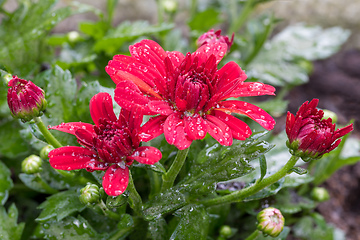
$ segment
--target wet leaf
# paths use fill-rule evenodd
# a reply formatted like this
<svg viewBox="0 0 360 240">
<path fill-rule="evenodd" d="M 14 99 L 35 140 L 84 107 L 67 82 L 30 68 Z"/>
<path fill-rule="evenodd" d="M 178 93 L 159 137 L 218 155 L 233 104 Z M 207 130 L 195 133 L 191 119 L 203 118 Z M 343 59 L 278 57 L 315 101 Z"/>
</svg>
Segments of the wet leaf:
<svg viewBox="0 0 360 240">
<path fill-rule="evenodd" d="M 79 194 L 75 191 L 70 190 L 61 192 L 48 197 L 46 201 L 39 205 L 38 209 L 42 209 L 40 216 L 35 220 L 42 222 L 46 221 L 52 218 L 56 218 L 57 222 L 63 219 L 71 214 L 75 212 L 81 212 L 85 207 L 85 205 L 81 203 L 79 199 Z"/>
<path fill-rule="evenodd" d="M 139 37 L 162 32 L 172 29 L 174 25 L 169 23 L 163 23 L 158 26 L 154 26 L 150 25 L 147 21 L 136 21 L 134 22 L 124 21 L 114 29 L 112 29 L 108 32 L 106 34 L 103 38 L 97 41 L 94 47 L 94 51 L 99 52 L 104 51 L 110 55 L 114 55 L 122 45 L 126 41 L 130 41 L 135 39 Z"/>
<path fill-rule="evenodd" d="M 173 211 L 182 207 L 186 204 L 186 200 L 185 195 L 178 190 L 176 189 L 171 188 L 164 192 L 165 193 L 160 193 L 156 195 L 149 201 L 145 204 L 143 212 L 144 217 L 148 220 L 152 220 L 166 213 Z"/>
<path fill-rule="evenodd" d="M 4 163 L 0 161 L 0 201 L 1 205 L 3 205 L 5 204 L 7 200 L 9 195 L 9 191 L 13 186 L 13 182 L 10 176 L 11 176 L 11 172 L 10 171 Z"/>
<path fill-rule="evenodd" d="M 55 240 L 69 240 L 67 239 L 76 240 L 81 240 L 85 239 L 94 240 L 103 240 L 108 239 L 109 235 L 108 233 L 102 234 L 98 234 L 87 221 L 86 219 L 79 215 L 76 218 L 71 216 L 64 219 L 60 221 L 56 220 L 48 221 L 44 223 L 41 223 L 41 231 L 44 239 Z"/>
<path fill-rule="evenodd" d="M 7 213 L 6 210 L 3 206 L 0 206 L 0 236 L 2 240 L 20 240 L 25 224 L 23 223 L 17 223 L 18 219 L 18 211 L 15 205 L 13 203 L 9 208 Z"/>
<path fill-rule="evenodd" d="M 304 196 L 302 196 L 298 195 L 296 191 L 292 190 L 287 190 L 289 191 L 282 191 L 278 193 L 275 197 L 276 201 L 274 207 L 278 209 L 284 214 L 294 214 L 307 209 L 312 209 L 316 207 L 316 205 L 314 201 Z"/>
<path fill-rule="evenodd" d="M 261 175 L 259 181 L 261 181 L 263 179 L 267 172 L 267 168 L 266 159 L 264 155 L 263 155 L 259 157 L 260 171 Z"/>
<path fill-rule="evenodd" d="M 180 217 L 180 221 L 172 234 L 169 240 L 183 240 L 192 239 L 205 240 L 208 234 L 209 220 L 209 216 L 205 209 L 198 205 L 189 205 L 181 209 L 176 212 L 176 215 Z"/>
<path fill-rule="evenodd" d="M 20 133 L 15 129 L 21 129 L 22 127 L 19 123 L 19 121 L 14 119 L 9 119 L 8 121 L 5 119 L 0 122 L 0 141 L 3 143 L 7 143 L 5 144 L 0 144 L 0 155 L 4 156 L 9 158 L 24 157 L 28 154 L 29 154 L 29 145 L 25 142 Z"/>
<path fill-rule="evenodd" d="M 150 239 L 155 240 L 166 240 L 168 239 L 167 234 L 167 225 L 166 221 L 163 217 L 159 217 L 149 222 L 148 229 L 148 234 Z"/>
<path fill-rule="evenodd" d="M 294 172 L 295 173 L 299 175 L 303 175 L 309 172 L 307 171 L 309 170 L 299 167 L 294 167 L 290 169 L 289 172 L 290 173 Z"/>
</svg>

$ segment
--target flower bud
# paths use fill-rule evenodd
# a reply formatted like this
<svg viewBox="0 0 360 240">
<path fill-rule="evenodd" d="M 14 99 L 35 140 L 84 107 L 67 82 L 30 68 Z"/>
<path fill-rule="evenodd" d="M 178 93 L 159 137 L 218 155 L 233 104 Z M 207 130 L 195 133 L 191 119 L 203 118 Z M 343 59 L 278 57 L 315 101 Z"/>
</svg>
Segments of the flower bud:
<svg viewBox="0 0 360 240">
<path fill-rule="evenodd" d="M 85 187 L 80 190 L 80 194 L 81 193 L 79 197 L 80 201 L 85 204 L 94 204 L 100 201 L 100 191 L 99 187 L 95 184 L 87 184 Z"/>
<path fill-rule="evenodd" d="M 285 220 L 281 213 L 278 209 L 270 207 L 269 208 L 263 209 L 257 216 L 258 224 L 257 228 L 265 234 L 270 236 L 272 237 L 276 237 L 282 232 L 284 225 Z"/>
<path fill-rule="evenodd" d="M 316 187 L 312 189 L 311 194 L 312 199 L 316 200 L 314 201 L 322 202 L 326 201 L 330 199 L 330 196 L 328 192 L 325 188 L 321 187 Z"/>
<path fill-rule="evenodd" d="M 228 37 L 229 36 L 225 36 L 221 35 L 221 30 L 217 30 L 215 33 L 213 29 L 210 30 L 202 35 L 198 38 L 196 43 L 198 48 L 203 45 L 217 42 L 226 43 L 228 47 L 227 50 L 229 53 L 230 49 L 230 48 L 233 43 L 234 38 L 234 34 L 233 33 L 230 41 Z"/>
<path fill-rule="evenodd" d="M 165 11 L 171 13 L 176 12 L 178 4 L 177 1 L 173 0 L 163 0 L 162 3 L 163 7 Z"/>
<path fill-rule="evenodd" d="M 20 118 L 24 122 L 29 121 L 35 117 L 40 116 L 45 109 L 47 104 L 45 98 L 44 91 L 40 88 L 30 81 L 18 78 L 17 76 L 13 76 L 13 78 L 9 81 L 8 85 L 10 88 L 8 89 L 7 100 L 11 113 L 14 118 Z"/>
<path fill-rule="evenodd" d="M 323 119 L 331 118 L 332 119 L 332 123 L 336 123 L 338 119 L 337 115 L 336 113 L 326 109 L 323 109 L 324 114 Z"/>
<path fill-rule="evenodd" d="M 30 155 L 30 156 L 24 159 L 21 165 L 22 167 L 22 172 L 26 173 L 27 174 L 32 174 L 37 173 L 42 171 L 42 167 L 41 169 L 42 163 L 42 159 L 38 156 L 34 155 Z"/>
<path fill-rule="evenodd" d="M 49 158 L 48 155 L 50 151 L 54 149 L 54 147 L 50 145 L 48 145 L 44 147 L 40 150 L 40 156 L 43 160 L 47 160 Z"/>
<path fill-rule="evenodd" d="M 226 225 L 222 225 L 224 226 L 221 226 L 220 231 L 220 235 L 226 238 L 228 238 L 232 236 L 233 232 L 230 226 Z"/>
<path fill-rule="evenodd" d="M 324 154 L 329 152 L 336 148 L 340 144 L 341 140 L 340 138 L 353 130 L 353 123 L 343 128 L 335 130 L 335 124 L 332 124 L 332 118 L 324 119 L 323 120 L 324 112 L 316 108 L 319 101 L 318 99 L 314 99 L 309 103 L 307 100 L 299 109 L 295 116 L 288 111 L 286 122 L 286 131 L 288 138 L 287 145 L 291 154 L 300 157 L 306 162 L 315 159 L 321 158 Z"/>
</svg>

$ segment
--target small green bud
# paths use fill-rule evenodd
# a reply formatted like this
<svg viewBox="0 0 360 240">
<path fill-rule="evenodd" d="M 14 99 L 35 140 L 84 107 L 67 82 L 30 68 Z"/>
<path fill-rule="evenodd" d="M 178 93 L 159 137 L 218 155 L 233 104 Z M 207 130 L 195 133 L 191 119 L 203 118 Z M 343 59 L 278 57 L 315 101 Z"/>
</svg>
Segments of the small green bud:
<svg viewBox="0 0 360 240">
<path fill-rule="evenodd" d="M 232 231 L 231 227 L 227 225 L 223 225 L 222 227 L 221 225 L 220 231 L 220 235 L 226 238 L 227 238 L 231 237 L 232 233 Z"/>
<path fill-rule="evenodd" d="M 34 155 L 30 155 L 30 156 L 24 159 L 21 165 L 22 167 L 22 171 L 27 174 L 32 174 L 37 173 L 42 171 L 42 167 L 41 169 L 42 163 L 42 159 L 38 156 Z"/>
<path fill-rule="evenodd" d="M 4 82 L 5 80 L 6 85 L 9 83 L 12 78 L 12 75 L 10 74 L 5 74 L 7 75 L 3 76 Z"/>
<path fill-rule="evenodd" d="M 312 189 L 311 194 L 312 199 L 316 200 L 314 201 L 322 202 L 326 201 L 330 199 L 330 196 L 328 192 L 325 188 L 321 187 L 316 187 Z"/>
<path fill-rule="evenodd" d="M 67 37 L 69 42 L 74 43 L 80 40 L 81 38 L 80 34 L 76 31 L 71 31 L 67 33 Z"/>
<path fill-rule="evenodd" d="M 331 118 L 332 120 L 332 122 L 333 124 L 337 122 L 338 118 L 336 113 L 326 109 L 323 110 L 324 114 L 323 119 L 326 119 Z"/>
<path fill-rule="evenodd" d="M 257 216 L 258 224 L 257 228 L 265 234 L 270 236 L 272 237 L 276 237 L 282 232 L 284 225 L 285 220 L 281 213 L 278 209 L 270 207 L 269 208 L 263 209 Z"/>
<path fill-rule="evenodd" d="M 162 3 L 163 7 L 165 11 L 171 13 L 176 12 L 178 5 L 177 1 L 173 0 L 163 0 Z"/>
<path fill-rule="evenodd" d="M 87 184 L 85 187 L 80 190 L 80 194 L 79 198 L 82 203 L 87 204 L 94 204 L 100 201 L 100 191 L 99 187 L 95 184 Z"/>
<path fill-rule="evenodd" d="M 44 147 L 40 150 L 40 156 L 43 160 L 47 160 L 49 158 L 48 155 L 50 151 L 54 149 L 54 147 L 50 145 L 48 145 Z"/>
</svg>

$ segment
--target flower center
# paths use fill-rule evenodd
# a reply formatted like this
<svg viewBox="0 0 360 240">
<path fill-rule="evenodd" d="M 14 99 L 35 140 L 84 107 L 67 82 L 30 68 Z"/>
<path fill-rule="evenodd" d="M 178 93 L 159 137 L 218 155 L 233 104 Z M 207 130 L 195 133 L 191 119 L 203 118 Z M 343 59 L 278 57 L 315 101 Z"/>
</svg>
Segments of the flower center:
<svg viewBox="0 0 360 240">
<path fill-rule="evenodd" d="M 116 122 L 112 122 L 108 120 L 104 119 L 99 119 L 99 127 L 95 126 L 94 128 L 97 135 L 95 146 L 96 150 L 103 161 L 111 163 L 119 163 L 126 160 L 126 157 L 130 155 L 132 151 L 132 144 L 130 135 L 128 129 L 122 127 Z"/>
</svg>

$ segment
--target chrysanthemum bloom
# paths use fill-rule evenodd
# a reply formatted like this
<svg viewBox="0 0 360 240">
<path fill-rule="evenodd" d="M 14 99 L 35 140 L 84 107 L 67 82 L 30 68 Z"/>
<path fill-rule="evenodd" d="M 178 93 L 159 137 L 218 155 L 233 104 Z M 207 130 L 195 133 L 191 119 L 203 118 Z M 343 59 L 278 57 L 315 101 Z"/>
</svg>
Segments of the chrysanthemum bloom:
<svg viewBox="0 0 360 240">
<path fill-rule="evenodd" d="M 64 123 L 50 128 L 72 134 L 76 136 L 79 143 L 85 147 L 71 146 L 66 146 L 52 150 L 49 154 L 49 162 L 53 168 L 63 170 L 67 170 L 86 169 L 87 171 L 102 170 L 106 170 L 102 183 L 105 191 L 108 195 L 115 196 L 122 194 L 126 190 L 129 180 L 129 167 L 135 160 L 143 164 L 153 164 L 157 162 L 161 159 L 162 155 L 160 151 L 154 147 L 144 146 L 140 147 L 139 132 L 142 119 L 142 113 L 136 110 L 130 112 L 122 108 L 119 118 L 114 115 L 111 96 L 106 93 L 99 93 L 92 98 L 90 102 L 90 112 L 95 125 L 79 122 Z"/>
<path fill-rule="evenodd" d="M 230 50 L 230 48 L 233 43 L 234 37 L 234 33 L 233 33 L 231 38 L 229 41 L 229 38 L 230 37 L 221 35 L 221 30 L 217 30 L 215 33 L 213 29 L 210 30 L 202 35 L 198 38 L 196 43 L 198 48 L 206 44 L 212 43 L 219 42 L 227 44 L 228 50 L 229 52 Z"/>
<path fill-rule="evenodd" d="M 257 216 L 258 224 L 257 228 L 265 234 L 269 235 L 272 237 L 277 237 L 282 231 L 284 226 L 285 220 L 279 209 L 274 208 L 270 207 L 269 208 L 263 209 Z"/>
<path fill-rule="evenodd" d="M 131 56 L 116 55 L 105 69 L 117 85 L 115 91 L 115 100 L 122 108 L 129 109 L 135 106 L 141 108 L 144 114 L 159 115 L 150 119 L 142 128 L 143 132 L 141 136 L 144 141 L 150 140 L 164 133 L 167 142 L 174 145 L 181 150 L 188 148 L 193 140 L 203 139 L 207 132 L 221 144 L 228 146 L 232 144 L 234 139 L 244 140 L 252 134 L 248 125 L 230 114 L 235 113 L 246 115 L 268 130 L 273 129 L 275 122 L 271 116 L 256 106 L 246 102 L 235 100 L 224 100 L 231 97 L 241 97 L 265 95 L 274 95 L 275 89 L 271 86 L 256 82 L 243 82 L 248 77 L 235 62 L 230 62 L 218 70 L 217 66 L 227 50 L 227 44 L 218 42 L 202 46 L 195 52 L 184 55 L 179 52 L 165 52 L 156 42 L 149 40 L 144 40 L 130 47 Z"/>
<path fill-rule="evenodd" d="M 30 81 L 18 78 L 17 76 L 13 76 L 13 78 L 9 81 L 8 86 L 9 87 L 7 95 L 7 100 L 9 108 L 10 108 L 11 114 L 14 118 L 20 118 L 24 122 L 30 121 L 32 119 L 41 115 L 46 108 L 47 103 L 46 103 L 44 91 L 39 87 Z"/>
<path fill-rule="evenodd" d="M 340 138 L 353 130 L 353 123 L 343 128 L 335 130 L 335 124 L 332 124 L 332 118 L 322 119 L 324 114 L 323 111 L 316 108 L 319 101 L 318 99 L 313 99 L 310 103 L 307 101 L 302 104 L 295 116 L 289 112 L 287 113 L 286 128 L 286 132 L 288 137 L 287 146 L 289 147 L 291 154 L 300 157 L 305 161 L 322 158 L 323 154 L 330 152 L 340 144 L 341 140 Z"/>
</svg>

